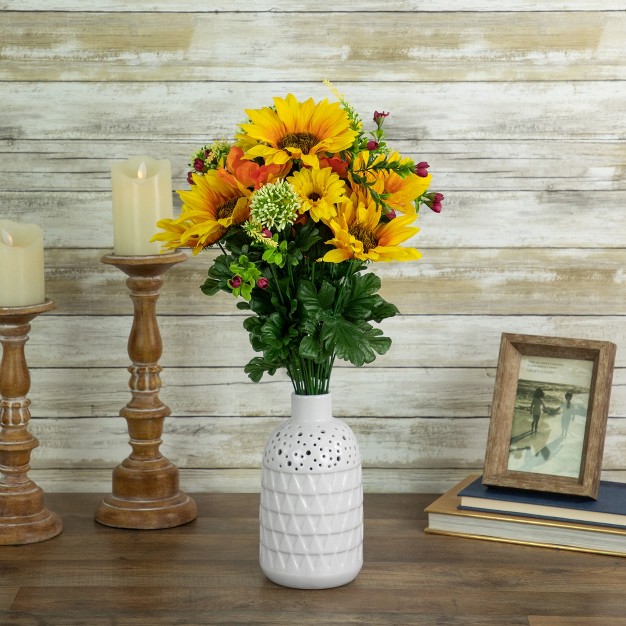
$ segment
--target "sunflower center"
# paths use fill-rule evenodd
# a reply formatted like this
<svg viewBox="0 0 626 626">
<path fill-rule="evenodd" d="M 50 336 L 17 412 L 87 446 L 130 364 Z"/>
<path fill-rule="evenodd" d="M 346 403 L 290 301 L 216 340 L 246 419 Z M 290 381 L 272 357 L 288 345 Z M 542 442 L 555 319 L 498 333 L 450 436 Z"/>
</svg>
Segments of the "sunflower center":
<svg viewBox="0 0 626 626">
<path fill-rule="evenodd" d="M 308 199 L 314 202 L 319 200 L 321 199 L 321 195 L 316 192 L 313 192 L 308 195 Z"/>
<path fill-rule="evenodd" d="M 354 225 L 348 229 L 349 234 L 353 236 L 363 244 L 363 249 L 365 253 L 378 245 L 378 241 L 373 232 L 359 225 Z"/>
<path fill-rule="evenodd" d="M 297 133 L 292 133 L 288 134 L 279 141 L 278 146 L 281 150 L 290 147 L 299 149 L 304 154 L 308 154 L 311 149 L 319 142 L 318 138 L 310 133 L 306 132 L 299 132 Z"/>
<path fill-rule="evenodd" d="M 226 219 L 232 215 L 237 203 L 240 198 L 232 198 L 218 207 L 217 212 L 217 219 Z"/>
</svg>

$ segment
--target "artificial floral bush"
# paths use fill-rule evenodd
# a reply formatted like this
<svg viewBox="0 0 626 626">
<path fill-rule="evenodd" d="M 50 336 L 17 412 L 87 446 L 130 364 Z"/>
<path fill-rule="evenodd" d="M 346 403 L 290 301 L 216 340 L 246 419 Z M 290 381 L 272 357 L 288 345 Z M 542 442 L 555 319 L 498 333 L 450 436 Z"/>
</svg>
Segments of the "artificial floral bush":
<svg viewBox="0 0 626 626">
<path fill-rule="evenodd" d="M 245 111 L 249 119 L 240 125 L 233 142 L 217 142 L 198 151 L 191 159 L 188 181 L 191 189 L 177 192 L 183 201 L 181 217 L 159 221 L 155 240 L 163 242 L 164 251 L 189 246 L 195 254 L 215 244 L 223 251 L 214 261 L 201 288 L 207 296 L 224 290 L 241 299 L 236 306 L 253 314 L 244 321 L 253 349 L 263 355 L 252 358 L 244 369 L 253 382 L 284 367 L 298 395 L 327 394 L 332 370 L 336 357 L 361 367 L 389 349 L 392 341 L 371 324 L 398 314 L 398 309 L 378 294 L 382 282 L 372 271 L 364 271 L 371 262 L 418 260 L 421 255 L 415 248 L 400 246 L 420 230 L 413 225 L 423 204 L 440 213 L 443 194 L 428 192 L 431 179 L 426 162 L 416 163 L 387 147 L 383 126 L 388 113 L 375 111 L 373 130 L 367 134 L 358 115 L 341 94 L 327 82 L 339 102 L 305 100 L 301 103 L 291 94 L 274 98 L 274 106 Z"/>
</svg>

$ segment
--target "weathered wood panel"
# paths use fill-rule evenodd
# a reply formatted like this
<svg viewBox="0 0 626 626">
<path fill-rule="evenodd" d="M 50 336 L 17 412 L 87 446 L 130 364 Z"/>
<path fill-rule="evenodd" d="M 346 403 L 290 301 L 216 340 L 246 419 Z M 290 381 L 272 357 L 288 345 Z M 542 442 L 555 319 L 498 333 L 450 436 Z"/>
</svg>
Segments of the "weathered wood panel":
<svg viewBox="0 0 626 626">
<path fill-rule="evenodd" d="M 626 344 L 626 317 L 614 315 L 581 316 L 493 315 L 484 316 L 466 315 L 403 315 L 385 320 L 380 327 L 393 341 L 392 348 L 384 355 L 377 358 L 375 366 L 388 367 L 445 367 L 452 363 L 457 367 L 495 367 L 497 360 L 501 333 L 505 332 L 602 340 L 621 345 Z M 126 346 L 132 322 L 130 314 L 125 317 L 105 315 L 84 316 L 47 314 L 39 318 L 33 326 L 26 350 L 30 365 L 38 368 L 57 367 L 126 367 L 129 363 Z M 159 321 L 164 350 L 160 362 L 163 367 L 241 367 L 256 354 L 249 345 L 248 334 L 242 327 L 244 312 L 231 315 L 161 315 Z M 617 350 L 616 367 L 626 367 L 626 351 Z M 219 340 L 219 349 L 214 349 Z"/>
<path fill-rule="evenodd" d="M 3 112 L 0 128 L 0 139 L 56 140 L 61 136 L 67 139 L 122 140 L 146 141 L 157 137 L 193 143 L 201 129 L 209 129 L 215 137 L 231 137 L 245 110 L 270 105 L 273 97 L 293 92 L 297 97 L 327 98 L 332 96 L 321 80 L 312 82 L 263 82 L 263 69 L 256 73 L 233 81 L 143 83 L 137 82 L 24 82 L 0 83 Z M 623 140 L 626 135 L 622 122 L 622 103 L 626 97 L 626 81 L 598 81 L 590 79 L 585 81 L 557 82 L 474 82 L 424 83 L 401 82 L 382 85 L 365 82 L 336 84 L 357 111 L 367 120 L 377 107 L 393 113 L 386 124 L 390 143 L 398 139 L 412 140 L 437 139 L 469 140 L 484 139 L 505 141 L 534 139 Z M 33 103 L 53 102 L 55 107 L 36 107 Z"/>
<path fill-rule="evenodd" d="M 430 249 L 420 246 L 424 258 L 414 263 L 380 263 L 374 269 L 382 280 L 382 295 L 397 305 L 403 314 L 540 315 L 624 315 L 624 253 L 622 249 L 494 249 L 468 248 Z M 61 315 L 92 314 L 126 315 L 132 311 L 122 272 L 98 262 L 102 255 L 111 251 L 112 247 L 98 250 L 48 250 L 46 255 L 47 273 L 46 292 L 60 306 L 54 313 Z M 233 297 L 222 293 L 208 299 L 198 288 L 204 282 L 214 250 L 195 256 L 167 273 L 157 308 L 159 313 L 165 315 L 181 315 L 235 314 Z"/>
<path fill-rule="evenodd" d="M 351 418 L 346 420 L 358 437 L 364 467 L 385 468 L 477 467 L 482 465 L 487 434 L 487 420 L 451 419 L 432 420 L 424 419 L 400 419 L 394 418 L 365 420 Z M 259 468 L 266 439 L 283 418 L 207 418 L 168 418 L 161 450 L 181 468 Z M 42 443 L 33 456 L 33 466 L 41 468 L 67 468 L 112 467 L 130 454 L 125 420 L 121 418 L 99 418 L 88 420 L 65 419 L 33 421 L 32 431 Z M 87 428 L 90 437 L 88 442 L 84 441 Z"/>
<path fill-rule="evenodd" d="M 364 467 L 382 469 L 414 469 L 457 468 L 480 469 L 483 463 L 488 426 L 488 418 L 443 418 L 435 419 L 413 418 L 376 418 L 367 420 L 358 417 L 345 419 L 357 436 Z M 284 418 L 213 418 L 167 418 L 161 451 L 181 468 L 251 469 L 260 467 L 265 442 L 271 431 Z M 42 445 L 32 454 L 34 468 L 98 468 L 114 466 L 130 454 L 125 420 L 121 418 L 33 420 L 32 430 Z M 610 418 L 608 424 L 608 436 L 603 457 L 605 470 L 623 469 L 623 457 L 626 452 L 626 419 Z"/>
<path fill-rule="evenodd" d="M 598 202 L 598 191 L 557 192 L 543 191 L 472 191 L 445 195 L 445 215 L 436 215 L 426 208 L 421 210 L 416 223 L 422 231 L 406 244 L 418 247 L 435 248 L 457 247 L 506 248 L 536 247 L 543 248 L 621 248 L 626 227 L 626 190 L 602 191 L 602 211 L 589 209 Z M 49 193 L 41 192 L 0 192 L 0 206 L 4 207 L 3 212 L 9 219 L 32 220 L 44 228 L 46 247 L 104 248 L 113 245 L 111 199 L 108 193 L 86 191 Z"/>
<path fill-rule="evenodd" d="M 583 21 L 576 12 L 484 12 L 475 14 L 470 21 L 465 13 L 417 12 L 405 13 L 379 12 L 374 19 L 355 19 L 353 13 L 342 11 L 329 20 L 326 13 L 289 13 L 267 12 L 221 13 L 76 13 L 69 21 L 65 13 L 6 13 L 0 80 L 65 81 L 228 81 L 244 72 L 263 81 L 293 81 L 296 66 L 298 80 L 319 81 L 321 72 L 336 81 L 491 81 L 570 80 L 574 74 L 595 80 L 626 79 L 626 66 L 621 60 L 626 32 L 626 12 L 588 12 Z M 302 52 L 302 33 L 312 36 L 316 31 L 325 33 Z M 233 33 L 254 53 L 242 55 L 233 42 Z"/>
<path fill-rule="evenodd" d="M 449 12 L 453 11 L 476 12 L 524 11 L 541 12 L 566 11 L 620 11 L 624 9 L 622 0 L 553 0 L 546 2 L 539 0 L 509 0 L 504 6 L 500 0 L 439 0 L 429 3 L 427 7 L 419 0 L 385 0 L 384 4 L 367 0 L 360 0 L 343 4 L 328 1 L 310 0 L 300 0 L 297 4 L 290 0 L 255 0 L 253 7 L 247 2 L 240 0 L 213 0 L 209 6 L 204 7 L 195 0 L 103 0 L 93 5 L 87 5 L 81 0 L 46 0 L 45 11 L 98 12 L 130 12 L 137 11 L 146 12 L 159 11 L 176 13 L 181 12 L 200 13 L 248 11 L 252 8 L 257 11 L 300 13 L 347 13 L 414 12 L 426 10 L 430 12 Z M 23 11 L 42 10 L 42 0 L 0 0 L 0 10 Z M 372 19 L 368 16 L 362 19 Z"/>
<path fill-rule="evenodd" d="M 33 477 L 49 490 L 110 490 L 110 469 L 129 453 L 125 422 L 115 414 L 128 401 L 126 347 L 132 309 L 122 273 L 98 261 L 112 249 L 110 163 L 141 153 L 172 160 L 175 187 L 185 187 L 187 155 L 201 144 L 232 135 L 246 109 L 268 105 L 273 95 L 332 97 L 320 79 L 331 78 L 369 124 L 374 108 L 392 111 L 386 125 L 390 144 L 409 156 L 431 162 L 436 188 L 446 195 L 444 214 L 421 214 L 422 231 L 413 241 L 425 254 L 420 263 L 377 265 L 385 296 L 405 314 L 383 324 L 395 343 L 389 353 L 364 369 L 338 366 L 333 382 L 335 413 L 349 420 L 361 442 L 369 491 L 442 491 L 482 465 L 500 335 L 503 331 L 607 339 L 619 344 L 603 478 L 625 479 L 626 397 L 624 393 L 624 253 L 626 170 L 622 103 L 626 96 L 626 72 L 622 61 L 626 22 L 623 0 L 572 0 L 546 3 L 535 0 L 441 0 L 427 6 L 414 0 L 337 4 L 264 0 L 246 4 L 217 0 L 204 7 L 188 0 L 106 0 L 90 6 L 79 0 L 0 0 L 0 216 L 41 223 L 46 233 L 47 292 L 60 308 L 34 321 L 26 353 L 32 368 L 33 429 L 42 441 L 33 455 Z M 290 385 L 283 374 L 252 386 L 241 369 L 252 353 L 232 298 L 222 294 L 208 300 L 198 289 L 216 252 L 207 252 L 168 272 L 158 307 L 164 343 L 164 398 L 177 416 L 167 419 L 163 451 L 182 466 L 181 477 L 185 490 L 258 491 L 260 449 L 271 427 L 288 414 Z"/>
<path fill-rule="evenodd" d="M 400 140 L 392 142 L 394 148 L 417 161 L 425 160 L 431 163 L 436 186 L 447 194 L 482 189 L 486 191 L 599 191 L 624 189 L 626 181 L 626 163 L 623 141 L 578 141 L 565 138 L 547 141 L 493 140 Z M 197 137 L 191 142 L 146 140 L 137 142 L 94 140 L 49 140 L 44 143 L 30 140 L 0 140 L 0 167 L 3 191 L 21 191 L 28 176 L 28 192 L 64 192 L 83 189 L 111 194 L 110 169 L 112 162 L 125 159 L 134 154 L 165 155 L 171 160 L 174 189 L 186 188 L 187 164 L 191 153 L 199 147 L 216 139 L 211 128 L 199 128 Z"/>
<path fill-rule="evenodd" d="M 488 368 L 421 368 L 337 367 L 333 373 L 331 389 L 335 398 L 334 407 L 337 416 L 383 417 L 471 417 L 488 415 L 493 393 L 495 370 Z M 278 373 L 256 385 L 251 383 L 241 368 L 208 367 L 169 368 L 162 374 L 165 386 L 161 393 L 162 400 L 171 407 L 174 415 L 189 417 L 288 416 L 290 408 L 291 385 L 284 373 Z M 114 415 L 129 401 L 128 375 L 124 368 L 31 368 L 32 386 L 30 394 L 33 415 L 42 418 L 87 418 Z M 626 399 L 621 400 L 619 385 L 615 390 L 612 415 L 626 415 Z"/>
<path fill-rule="evenodd" d="M 338 367 L 334 369 L 331 387 L 335 416 L 340 417 L 358 416 L 370 418 L 415 417 L 433 418 L 484 417 L 490 414 L 496 368 L 458 368 L 451 365 L 443 368 Z M 291 385 L 284 372 L 265 378 L 258 384 L 251 383 L 241 368 L 209 367 L 168 368 L 163 374 L 164 386 L 160 397 L 172 409 L 173 415 L 183 417 L 288 416 L 290 409 Z M 49 368 L 31 370 L 33 384 L 30 394 L 33 415 L 40 418 L 92 418 L 116 414 L 130 399 L 127 384 L 128 376 L 123 368 Z M 626 417 L 626 370 L 617 368 L 614 375 L 610 411 L 611 416 Z"/>
</svg>

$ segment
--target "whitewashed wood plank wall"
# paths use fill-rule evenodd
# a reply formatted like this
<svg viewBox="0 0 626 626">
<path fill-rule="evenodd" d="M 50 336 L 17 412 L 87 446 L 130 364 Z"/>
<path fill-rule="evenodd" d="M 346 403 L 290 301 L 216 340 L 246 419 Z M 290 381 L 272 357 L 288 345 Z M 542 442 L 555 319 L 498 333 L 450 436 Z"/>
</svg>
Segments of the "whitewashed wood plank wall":
<svg viewBox="0 0 626 626">
<path fill-rule="evenodd" d="M 116 415 L 127 400 L 126 344 L 132 309 L 121 273 L 98 262 L 112 247 L 110 164 L 141 153 L 172 160 L 175 188 L 184 188 L 187 156 L 204 142 L 231 136 L 245 109 L 267 105 L 273 95 L 329 97 L 321 79 L 330 78 L 367 119 L 374 109 L 392 111 L 386 123 L 390 143 L 403 152 L 431 164 L 435 188 L 446 195 L 443 214 L 421 213 L 421 232 L 413 242 L 425 253 L 421 262 L 380 267 L 385 295 L 399 306 L 403 315 L 384 324 L 395 343 L 389 353 L 367 368 L 338 367 L 332 386 L 336 414 L 349 421 L 361 443 L 368 491 L 439 491 L 482 466 L 500 336 L 503 331 L 613 340 L 619 346 L 602 476 L 626 481 L 626 275 L 624 269 L 626 230 L 626 8 L 623 0 L 441 0 L 425 3 L 416 0 L 356 1 L 340 4 L 315 0 L 199 1 L 179 0 L 0 0 L 0 217 L 39 223 L 46 232 L 47 292 L 59 308 L 35 321 L 26 353 L 32 370 L 32 429 L 42 444 L 32 455 L 33 478 L 49 491 L 109 491 L 111 469 L 129 453 L 124 421 Z M 241 371 L 252 353 L 230 297 L 205 298 L 198 290 L 213 254 L 208 252 L 170 271 L 158 305 L 164 343 L 162 399 L 174 410 L 166 425 L 163 450 L 180 468 L 185 490 L 257 491 L 261 448 L 270 429 L 288 413 L 290 384 L 280 375 L 253 386 Z"/>
</svg>

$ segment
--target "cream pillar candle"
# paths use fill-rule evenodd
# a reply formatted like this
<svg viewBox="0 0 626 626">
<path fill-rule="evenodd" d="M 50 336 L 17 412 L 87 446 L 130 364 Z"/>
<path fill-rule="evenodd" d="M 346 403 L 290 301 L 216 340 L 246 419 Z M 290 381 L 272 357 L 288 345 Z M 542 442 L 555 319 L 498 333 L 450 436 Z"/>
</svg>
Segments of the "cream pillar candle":
<svg viewBox="0 0 626 626">
<path fill-rule="evenodd" d="M 6 220 L 0 220 L 0 307 L 19 307 L 40 304 L 45 301 L 43 232 L 41 228 L 34 224 L 24 224 Z"/>
<path fill-rule="evenodd" d="M 162 243 L 149 241 L 158 230 L 156 223 L 161 219 L 173 217 L 171 178 L 171 168 L 169 160 L 156 160 L 146 156 L 137 156 L 111 166 L 112 185 L 114 242 L 114 254 L 124 256 L 160 254 Z"/>
</svg>

